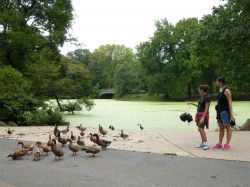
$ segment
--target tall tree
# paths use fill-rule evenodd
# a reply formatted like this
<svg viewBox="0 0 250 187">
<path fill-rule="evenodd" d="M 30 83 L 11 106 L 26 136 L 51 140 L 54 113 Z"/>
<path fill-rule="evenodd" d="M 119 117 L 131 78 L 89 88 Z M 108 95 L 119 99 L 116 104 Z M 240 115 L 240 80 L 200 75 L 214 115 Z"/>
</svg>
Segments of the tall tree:
<svg viewBox="0 0 250 187">
<path fill-rule="evenodd" d="M 122 63 L 129 62 L 134 62 L 135 58 L 132 50 L 122 45 L 104 45 L 106 46 L 101 46 L 92 53 L 90 59 L 89 68 L 95 78 L 96 76 L 95 84 L 97 84 L 102 88 L 113 88 L 114 86 L 114 72 L 117 65 Z"/>
<path fill-rule="evenodd" d="M 30 57 L 32 54 L 37 53 L 42 49 L 47 48 L 52 51 L 57 55 L 59 55 L 58 46 L 62 46 L 66 38 L 67 31 L 71 25 L 71 21 L 73 18 L 71 0 L 56 0 L 58 1 L 50 0 L 2 0 L 0 4 L 0 46 L 1 50 L 0 55 L 0 61 L 5 64 L 10 65 L 18 70 L 22 71 L 27 61 L 31 60 Z"/>
</svg>

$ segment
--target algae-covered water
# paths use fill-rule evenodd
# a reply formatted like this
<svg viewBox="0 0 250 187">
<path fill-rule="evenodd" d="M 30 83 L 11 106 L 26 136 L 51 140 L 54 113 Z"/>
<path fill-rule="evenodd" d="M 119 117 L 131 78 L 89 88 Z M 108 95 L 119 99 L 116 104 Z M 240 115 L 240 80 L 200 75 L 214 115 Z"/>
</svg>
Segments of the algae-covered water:
<svg viewBox="0 0 250 187">
<path fill-rule="evenodd" d="M 194 115 L 196 108 L 192 106 L 189 107 L 185 102 L 145 102 L 125 101 L 121 101 L 106 99 L 99 99 L 95 100 L 95 104 L 94 108 L 90 111 L 85 110 L 78 112 L 74 115 L 66 114 L 65 119 L 70 122 L 73 126 L 77 125 L 82 124 L 88 127 L 98 127 L 98 124 L 101 124 L 106 127 L 110 125 L 114 126 L 118 129 L 140 129 L 136 124 L 140 123 L 144 126 L 145 130 L 151 130 L 174 131 L 190 131 L 197 130 L 194 121 L 190 125 L 181 121 L 179 117 L 181 113 L 188 112 Z M 233 102 L 233 108 L 236 118 L 236 123 L 241 126 L 246 120 L 248 118 L 250 118 L 250 102 L 245 101 L 243 102 Z M 217 126 L 215 117 L 216 115 L 214 107 L 216 103 L 212 101 L 210 109 L 210 130 L 215 130 Z"/>
</svg>

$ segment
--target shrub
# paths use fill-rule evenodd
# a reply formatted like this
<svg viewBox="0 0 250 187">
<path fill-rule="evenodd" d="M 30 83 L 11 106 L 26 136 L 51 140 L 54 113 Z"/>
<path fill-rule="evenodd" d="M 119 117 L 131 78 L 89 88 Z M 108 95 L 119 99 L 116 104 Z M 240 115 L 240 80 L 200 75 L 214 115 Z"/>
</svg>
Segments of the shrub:
<svg viewBox="0 0 250 187">
<path fill-rule="evenodd" d="M 30 89 L 30 85 L 29 83 L 23 76 L 20 72 L 11 67 L 7 66 L 3 66 L 0 70 L 0 88 L 1 92 L 0 93 L 0 121 L 8 121 L 10 120 L 17 121 L 18 115 L 23 113 L 26 111 L 33 111 L 40 104 L 38 100 L 35 99 L 31 93 Z"/>
<path fill-rule="evenodd" d="M 36 111 L 31 112 L 29 111 L 24 112 L 22 115 L 19 115 L 19 123 L 23 125 L 48 125 L 61 124 L 64 122 L 63 117 L 63 115 L 56 109 L 48 108 L 50 109 L 45 110 L 41 109 Z"/>
</svg>

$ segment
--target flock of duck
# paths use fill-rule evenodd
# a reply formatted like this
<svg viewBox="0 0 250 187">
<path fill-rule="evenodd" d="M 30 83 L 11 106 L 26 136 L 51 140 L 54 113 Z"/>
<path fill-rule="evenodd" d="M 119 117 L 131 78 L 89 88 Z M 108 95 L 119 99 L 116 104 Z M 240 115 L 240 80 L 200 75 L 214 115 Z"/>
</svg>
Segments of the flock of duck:
<svg viewBox="0 0 250 187">
<path fill-rule="evenodd" d="M 90 133 L 88 137 L 89 137 L 90 141 L 94 143 L 93 145 L 86 145 L 83 139 L 85 132 L 87 128 L 80 125 L 76 127 L 80 132 L 78 137 L 75 136 L 71 130 L 71 136 L 66 136 L 69 132 L 69 126 L 63 130 L 59 130 L 57 125 L 55 125 L 53 133 L 54 137 L 50 135 L 47 144 L 37 141 L 35 145 L 31 144 L 24 144 L 21 140 L 17 143 L 22 147 L 13 153 L 8 155 L 9 158 L 10 156 L 13 160 L 22 159 L 23 156 L 28 155 L 33 155 L 33 160 L 40 160 L 43 155 L 47 155 L 51 152 L 55 155 L 55 160 L 59 159 L 59 160 L 63 157 L 65 152 L 63 149 L 67 143 L 68 144 L 68 148 L 74 156 L 80 151 L 84 151 L 93 155 L 94 156 L 101 151 L 106 149 L 112 142 L 101 138 L 97 133 Z M 104 129 L 100 124 L 99 129 L 100 134 L 104 137 L 109 132 Z M 123 129 L 121 132 L 120 137 L 125 140 L 130 136 L 123 133 Z M 9 128 L 6 132 L 10 135 L 15 131 Z M 116 129 L 112 126 L 109 126 L 109 129 L 113 130 Z M 142 124 L 138 124 L 141 130 L 143 130 Z M 61 134 L 65 135 L 63 138 Z M 58 146 L 59 143 L 62 146 Z"/>
</svg>

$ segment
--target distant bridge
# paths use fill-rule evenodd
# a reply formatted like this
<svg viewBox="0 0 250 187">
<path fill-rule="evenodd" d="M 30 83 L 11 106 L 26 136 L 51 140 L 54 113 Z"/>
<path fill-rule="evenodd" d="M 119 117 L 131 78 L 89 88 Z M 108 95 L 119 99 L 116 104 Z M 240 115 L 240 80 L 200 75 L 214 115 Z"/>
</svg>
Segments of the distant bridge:
<svg viewBox="0 0 250 187">
<path fill-rule="evenodd" d="M 115 90 L 113 89 L 100 89 L 100 91 L 98 97 L 98 98 L 105 99 L 109 99 L 113 98 L 115 94 Z"/>
</svg>

